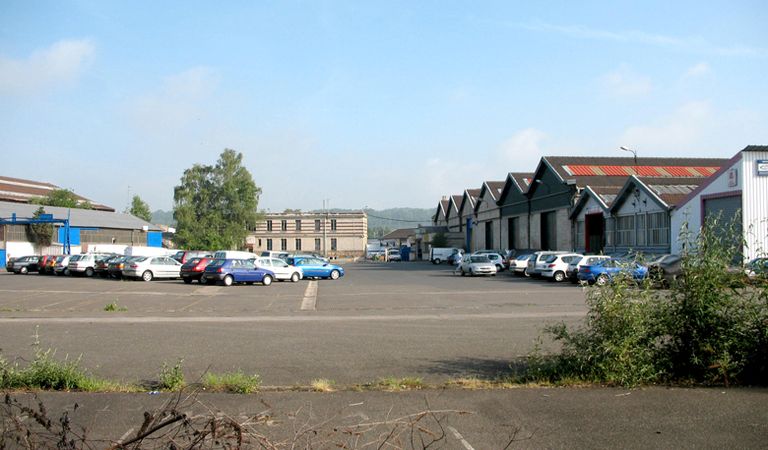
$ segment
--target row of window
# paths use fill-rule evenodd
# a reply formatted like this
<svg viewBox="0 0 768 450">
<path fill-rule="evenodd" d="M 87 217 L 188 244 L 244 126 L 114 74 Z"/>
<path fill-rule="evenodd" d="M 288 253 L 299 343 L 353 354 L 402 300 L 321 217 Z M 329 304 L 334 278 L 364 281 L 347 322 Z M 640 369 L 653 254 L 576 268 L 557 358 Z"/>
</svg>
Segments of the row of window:
<svg viewBox="0 0 768 450">
<path fill-rule="evenodd" d="M 288 231 L 288 220 L 280 220 L 280 227 L 281 231 Z M 319 219 L 314 219 L 314 231 L 321 231 L 321 225 L 322 221 Z M 302 219 L 295 219 L 295 231 L 302 231 Z M 331 230 L 337 230 L 337 219 L 331 219 Z M 273 231 L 273 220 L 267 220 L 267 231 Z"/>
<path fill-rule="evenodd" d="M 280 251 L 288 251 L 288 239 L 284 238 L 280 240 Z M 302 245 L 302 239 L 295 239 L 294 246 L 294 250 L 299 251 L 303 250 Z M 314 251 L 321 251 L 321 238 L 314 238 Z M 331 238 L 330 241 L 331 251 L 336 251 L 338 246 L 337 245 L 337 238 Z M 266 249 L 269 251 L 274 250 L 273 239 L 266 239 Z M 258 241 L 258 246 L 261 247 L 261 238 Z"/>
<path fill-rule="evenodd" d="M 615 219 L 616 223 L 615 242 L 616 246 L 632 247 L 633 246 L 658 246 L 669 245 L 670 223 L 670 219 L 668 214 L 663 212 L 646 214 L 617 216 Z"/>
</svg>

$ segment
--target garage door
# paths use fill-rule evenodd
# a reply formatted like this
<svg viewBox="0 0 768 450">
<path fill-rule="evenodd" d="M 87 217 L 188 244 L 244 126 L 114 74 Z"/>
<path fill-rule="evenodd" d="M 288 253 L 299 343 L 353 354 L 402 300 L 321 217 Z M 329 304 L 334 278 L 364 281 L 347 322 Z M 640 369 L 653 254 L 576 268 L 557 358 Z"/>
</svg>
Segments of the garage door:
<svg viewBox="0 0 768 450">
<path fill-rule="evenodd" d="M 733 219 L 737 217 L 741 218 L 741 195 L 733 196 L 720 198 L 704 199 L 704 216 L 705 224 L 708 224 L 710 220 L 716 219 L 714 231 L 723 236 L 728 236 L 728 239 L 742 236 L 742 221 Z M 731 226 L 735 236 L 729 236 Z M 738 256 L 735 256 L 734 260 L 738 260 Z"/>
</svg>

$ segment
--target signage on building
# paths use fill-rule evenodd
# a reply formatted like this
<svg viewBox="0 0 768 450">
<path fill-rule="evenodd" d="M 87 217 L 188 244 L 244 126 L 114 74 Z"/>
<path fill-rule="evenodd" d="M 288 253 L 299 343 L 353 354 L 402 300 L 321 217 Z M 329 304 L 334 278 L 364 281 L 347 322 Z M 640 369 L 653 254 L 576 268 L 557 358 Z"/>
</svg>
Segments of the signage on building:
<svg viewBox="0 0 768 450">
<path fill-rule="evenodd" d="M 768 160 L 758 160 L 756 161 L 757 171 L 757 175 L 760 176 L 768 176 Z"/>
<path fill-rule="evenodd" d="M 734 187 L 738 186 L 738 169 L 736 168 L 730 168 L 728 172 L 728 187 Z"/>
</svg>

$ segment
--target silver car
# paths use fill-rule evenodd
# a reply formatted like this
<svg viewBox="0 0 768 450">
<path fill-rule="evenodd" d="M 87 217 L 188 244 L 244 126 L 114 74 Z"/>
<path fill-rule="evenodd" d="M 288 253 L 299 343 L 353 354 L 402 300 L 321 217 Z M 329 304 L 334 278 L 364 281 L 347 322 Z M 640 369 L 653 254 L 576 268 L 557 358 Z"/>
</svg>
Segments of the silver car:
<svg viewBox="0 0 768 450">
<path fill-rule="evenodd" d="M 275 279 L 283 281 L 285 280 L 289 280 L 293 282 L 297 282 L 304 277 L 302 269 L 288 264 L 285 260 L 271 257 L 260 257 L 256 259 L 256 267 L 272 271 L 275 275 Z"/>
<path fill-rule="evenodd" d="M 167 278 L 172 279 L 179 278 L 182 264 L 170 257 L 162 256 L 156 256 L 154 257 L 136 257 L 126 264 L 122 272 L 124 277 L 133 278 L 139 278 L 147 282 L 157 278 Z"/>
<path fill-rule="evenodd" d="M 57 257 L 54 266 L 54 273 L 59 276 L 62 275 L 68 276 L 70 273 L 68 265 L 71 257 L 70 255 L 61 255 Z"/>
<path fill-rule="evenodd" d="M 92 277 L 94 273 L 96 261 L 108 255 L 109 254 L 97 253 L 85 253 L 87 254 L 74 255 L 70 257 L 68 265 L 69 272 L 73 275 L 78 274 L 83 274 L 88 277 Z"/>
</svg>

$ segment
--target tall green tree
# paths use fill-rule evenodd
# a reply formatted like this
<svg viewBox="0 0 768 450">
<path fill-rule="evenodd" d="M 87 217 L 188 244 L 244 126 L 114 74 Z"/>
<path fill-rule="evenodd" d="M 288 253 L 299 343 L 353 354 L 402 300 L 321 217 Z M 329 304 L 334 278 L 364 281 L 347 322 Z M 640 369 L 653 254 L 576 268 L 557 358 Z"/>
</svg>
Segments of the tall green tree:
<svg viewBox="0 0 768 450">
<path fill-rule="evenodd" d="M 250 173 L 242 164 L 242 154 L 230 149 L 225 149 L 214 166 L 196 164 L 184 172 L 179 185 L 174 189 L 174 218 L 177 222 L 175 240 L 181 248 L 214 250 L 243 248 L 248 231 L 254 227 L 259 217 L 257 212 L 258 200 L 261 190 L 255 183 Z"/>
<path fill-rule="evenodd" d="M 31 241 L 36 243 L 40 247 L 47 247 L 51 245 L 53 236 L 53 224 L 49 223 L 37 223 L 28 225 L 27 232 Z M 33 218 L 38 219 L 42 214 L 46 214 L 44 209 L 42 206 L 37 209 L 33 215 Z"/>
<path fill-rule="evenodd" d="M 152 214 L 149 205 L 141 199 L 138 195 L 134 195 L 132 201 L 131 207 L 128 212 L 132 215 L 136 217 L 140 218 L 148 222 L 152 222 Z"/>
<path fill-rule="evenodd" d="M 92 204 L 86 200 L 82 200 L 70 190 L 64 189 L 55 189 L 46 196 L 42 197 L 38 197 L 31 200 L 31 203 L 47 206 L 52 206 L 83 209 L 92 209 Z"/>
</svg>

